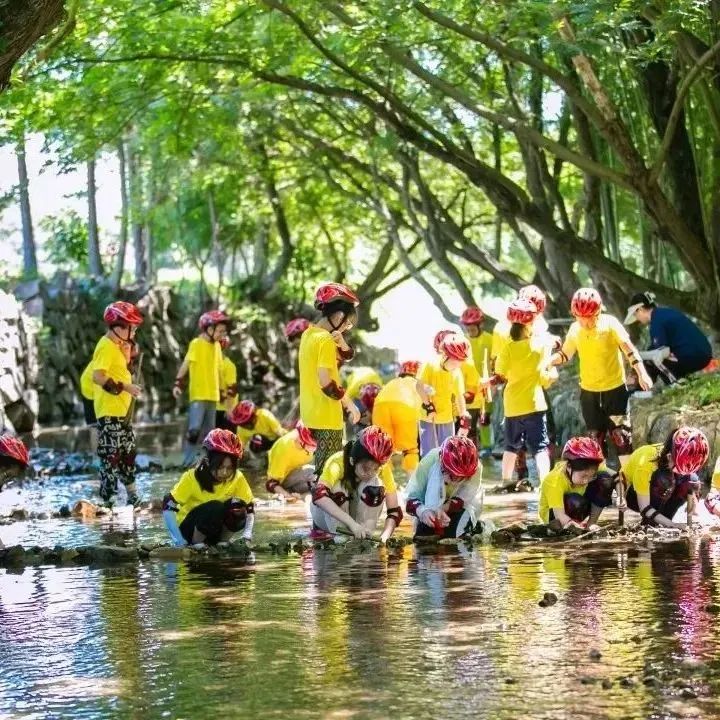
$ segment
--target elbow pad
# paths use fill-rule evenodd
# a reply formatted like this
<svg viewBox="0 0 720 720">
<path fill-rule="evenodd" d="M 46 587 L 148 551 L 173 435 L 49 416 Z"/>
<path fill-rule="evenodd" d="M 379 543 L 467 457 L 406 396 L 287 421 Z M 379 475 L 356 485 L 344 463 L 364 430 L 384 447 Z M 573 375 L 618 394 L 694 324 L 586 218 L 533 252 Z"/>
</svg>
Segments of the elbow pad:
<svg viewBox="0 0 720 720">
<path fill-rule="evenodd" d="M 274 479 L 268 479 L 266 482 L 266 488 L 268 492 L 273 493 L 274 493 L 277 487 L 281 485 L 282 484 L 278 481 Z"/>
<path fill-rule="evenodd" d="M 399 526 L 404 516 L 401 508 L 398 505 L 397 507 L 389 508 L 387 511 L 387 518 L 395 520 L 396 527 Z"/>
<path fill-rule="evenodd" d="M 345 393 L 345 389 L 338 385 L 333 379 L 332 381 L 326 385 L 322 387 L 322 392 L 328 397 L 336 400 L 340 400 L 344 397 Z"/>
<path fill-rule="evenodd" d="M 344 362 L 348 362 L 353 359 L 355 353 L 354 348 L 350 347 L 346 350 L 338 349 L 338 353 Z"/>
<path fill-rule="evenodd" d="M 321 498 L 328 498 L 333 499 L 329 489 L 323 483 L 319 482 L 313 487 L 311 495 L 313 504 L 316 504 Z"/>
<path fill-rule="evenodd" d="M 108 378 L 105 382 L 102 387 L 107 393 L 114 395 L 118 395 L 123 392 L 124 386 L 122 382 L 117 382 L 110 378 Z"/>
<path fill-rule="evenodd" d="M 467 413 L 459 418 L 458 424 L 460 429 L 465 430 L 470 430 L 472 422 L 471 416 Z"/>
<path fill-rule="evenodd" d="M 501 385 L 506 383 L 506 378 L 499 374 L 495 372 L 490 378 L 490 385 L 493 386 Z"/>
<path fill-rule="evenodd" d="M 178 512 L 179 507 L 172 494 L 168 494 L 164 496 L 162 503 L 162 512 L 170 511 L 173 512 Z"/>
<path fill-rule="evenodd" d="M 475 400 L 476 393 L 471 391 L 466 391 L 464 394 L 464 398 L 466 403 L 471 403 Z"/>
<path fill-rule="evenodd" d="M 428 416 L 429 415 L 436 412 L 436 409 L 434 403 L 430 402 L 422 403 L 422 407 Z"/>
</svg>

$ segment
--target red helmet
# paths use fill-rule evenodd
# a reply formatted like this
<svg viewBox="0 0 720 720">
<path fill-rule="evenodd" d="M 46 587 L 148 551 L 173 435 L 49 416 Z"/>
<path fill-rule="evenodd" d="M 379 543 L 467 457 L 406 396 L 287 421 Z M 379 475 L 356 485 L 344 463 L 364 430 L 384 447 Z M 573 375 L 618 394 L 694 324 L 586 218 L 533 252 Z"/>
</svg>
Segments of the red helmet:
<svg viewBox="0 0 720 720">
<path fill-rule="evenodd" d="M 472 325 L 478 325 L 484 322 L 484 314 L 480 308 L 472 306 L 464 310 L 460 318 L 460 323 L 465 326 Z"/>
<path fill-rule="evenodd" d="M 535 305 L 531 300 L 517 298 L 509 304 L 507 312 L 507 319 L 512 323 L 516 323 L 526 325 L 532 323 L 538 313 Z"/>
<path fill-rule="evenodd" d="M 120 326 L 137 325 L 143 324 L 143 317 L 140 311 L 134 304 L 123 301 L 117 301 L 107 306 L 104 312 L 103 317 L 104 322 L 109 326 L 122 325 Z"/>
<path fill-rule="evenodd" d="M 213 429 L 208 433 L 203 442 L 203 446 L 206 450 L 223 453 L 241 459 L 243 455 L 243 448 L 242 443 L 235 433 L 229 430 L 223 429 Z"/>
<path fill-rule="evenodd" d="M 528 300 L 534 304 L 538 314 L 542 314 L 546 308 L 547 300 L 545 293 L 536 285 L 528 285 L 520 289 L 518 293 L 518 298 Z"/>
<path fill-rule="evenodd" d="M 445 329 L 438 332 L 435 336 L 433 341 L 433 345 L 435 352 L 440 352 L 440 347 L 442 342 L 447 335 L 455 334 L 454 330 Z"/>
<path fill-rule="evenodd" d="M 201 331 L 205 331 L 210 327 L 220 324 L 226 324 L 230 322 L 230 317 L 220 310 L 212 310 L 201 315 L 198 322 L 198 326 Z"/>
<path fill-rule="evenodd" d="M 374 406 L 375 400 L 381 389 L 380 385 L 373 383 L 369 383 L 361 386 L 359 393 L 359 398 L 368 411 L 372 411 Z"/>
<path fill-rule="evenodd" d="M 602 299 L 598 291 L 593 288 L 580 288 L 574 294 L 571 303 L 571 313 L 576 317 L 594 317 L 600 313 L 602 306 Z"/>
<path fill-rule="evenodd" d="M 587 460 L 595 462 L 599 464 L 604 460 L 603 452 L 598 442 L 592 438 L 583 436 L 570 438 L 566 443 L 562 452 L 562 458 L 566 460 Z"/>
<path fill-rule="evenodd" d="M 376 462 L 382 465 L 386 463 L 391 458 L 393 451 L 393 445 L 390 436 L 379 427 L 374 425 L 370 425 L 358 434 L 357 440 Z"/>
<path fill-rule="evenodd" d="M 243 400 L 236 405 L 230 413 L 229 418 L 232 423 L 236 425 L 242 425 L 248 423 L 253 417 L 256 411 L 256 404 L 249 400 Z"/>
<path fill-rule="evenodd" d="M 354 306 L 358 306 L 360 302 L 358 297 L 347 287 L 339 283 L 329 282 L 319 286 L 315 294 L 315 308 L 321 310 L 327 304 L 336 300 L 342 300 L 352 304 Z"/>
<path fill-rule="evenodd" d="M 294 318 L 285 325 L 284 332 L 286 339 L 291 340 L 301 335 L 310 325 L 310 321 L 304 318 Z"/>
<path fill-rule="evenodd" d="M 231 342 L 229 337 L 228 336 L 224 336 L 219 342 L 220 346 L 223 350 L 227 350 L 230 346 Z"/>
<path fill-rule="evenodd" d="M 453 333 L 445 337 L 440 344 L 440 352 L 445 355 L 448 359 L 453 359 L 461 361 L 467 360 L 470 355 L 470 347 L 466 338 L 461 335 Z"/>
<path fill-rule="evenodd" d="M 675 431 L 673 438 L 673 448 L 672 452 L 673 462 L 673 471 L 680 475 L 687 475 L 698 472 L 708 460 L 709 454 L 709 446 L 708 441 L 704 433 L 698 429 L 687 426 L 682 426 Z"/>
<path fill-rule="evenodd" d="M 446 439 L 441 445 L 439 456 L 442 469 L 454 477 L 468 478 L 473 476 L 477 470 L 478 466 L 478 453 L 474 444 L 470 438 L 466 437 L 453 436 Z"/>
<path fill-rule="evenodd" d="M 400 368 L 400 375 L 404 374 L 416 376 L 420 368 L 420 362 L 411 360 L 401 363 Z"/>
<path fill-rule="evenodd" d="M 297 422 L 296 429 L 299 440 L 304 449 L 309 452 L 313 452 L 317 447 L 317 442 L 313 436 L 311 430 L 304 425 L 301 420 Z"/>
<path fill-rule="evenodd" d="M 21 440 L 15 437 L 8 435 L 2 435 L 0 438 L 0 456 L 8 457 L 13 459 L 25 466 L 29 465 L 29 456 L 27 448 Z"/>
</svg>

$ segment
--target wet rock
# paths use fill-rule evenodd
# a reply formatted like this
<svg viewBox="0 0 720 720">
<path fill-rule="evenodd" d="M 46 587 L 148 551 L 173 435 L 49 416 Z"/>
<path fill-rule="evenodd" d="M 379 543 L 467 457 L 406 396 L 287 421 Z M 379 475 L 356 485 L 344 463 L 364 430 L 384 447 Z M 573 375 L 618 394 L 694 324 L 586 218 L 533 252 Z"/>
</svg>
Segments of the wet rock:
<svg viewBox="0 0 720 720">
<path fill-rule="evenodd" d="M 60 507 L 58 511 L 58 516 L 62 518 L 67 518 L 71 517 L 71 512 L 70 507 L 66 504 Z"/>
<path fill-rule="evenodd" d="M 636 687 L 637 683 L 636 679 L 631 676 L 627 676 L 620 678 L 619 683 L 622 687 L 629 688 Z"/>
<path fill-rule="evenodd" d="M 506 546 L 515 544 L 518 541 L 515 535 L 507 529 L 499 529 L 490 534 L 490 539 L 491 543 L 501 546 Z"/>
<path fill-rule="evenodd" d="M 589 656 L 591 660 L 597 661 L 601 659 L 602 658 L 602 654 L 599 650 L 595 649 L 591 649 L 589 652 Z"/>
<path fill-rule="evenodd" d="M 504 683 L 509 685 L 517 683 L 517 679 L 513 677 L 509 676 L 504 679 Z"/>
<path fill-rule="evenodd" d="M 611 688 L 613 687 L 613 683 L 610 679 L 606 678 L 604 679 L 603 679 L 601 683 L 601 687 L 606 690 Z"/>
<path fill-rule="evenodd" d="M 19 545 L 6 548 L 3 555 L 3 560 L 8 564 L 12 565 L 23 564 L 25 559 L 25 549 Z"/>
<path fill-rule="evenodd" d="M 59 559 L 61 563 L 65 564 L 70 563 L 75 561 L 78 556 L 77 550 L 72 548 L 62 549 L 59 555 Z"/>
<path fill-rule="evenodd" d="M 29 517 L 29 512 L 23 508 L 19 508 L 14 510 L 10 513 L 10 517 L 14 520 L 27 520 Z"/>
<path fill-rule="evenodd" d="M 684 670 L 695 671 L 703 671 L 706 667 L 706 663 L 696 658 L 684 658 L 680 661 L 680 665 Z"/>
<path fill-rule="evenodd" d="M 150 559 L 174 560 L 176 561 L 188 559 L 192 556 L 192 551 L 187 547 L 182 547 L 160 546 L 151 550 L 149 554 Z"/>
<path fill-rule="evenodd" d="M 693 699 L 698 697 L 697 693 L 690 687 L 683 687 L 680 692 L 680 696 L 687 699 Z"/>
<path fill-rule="evenodd" d="M 720 604 L 716 603 L 710 603 L 706 605 L 705 605 L 704 609 L 707 613 L 714 614 L 720 614 Z"/>
<path fill-rule="evenodd" d="M 658 687 L 662 685 L 661 680 L 657 677 L 653 675 L 645 676 L 642 681 L 645 686 L 652 687 Z"/>
<path fill-rule="evenodd" d="M 597 683 L 598 679 L 592 676 L 582 676 L 580 679 L 581 684 L 586 685 L 591 685 Z"/>
<path fill-rule="evenodd" d="M 557 595 L 552 592 L 546 592 L 543 597 L 538 604 L 541 607 L 549 607 L 557 603 L 558 599 Z"/>
</svg>

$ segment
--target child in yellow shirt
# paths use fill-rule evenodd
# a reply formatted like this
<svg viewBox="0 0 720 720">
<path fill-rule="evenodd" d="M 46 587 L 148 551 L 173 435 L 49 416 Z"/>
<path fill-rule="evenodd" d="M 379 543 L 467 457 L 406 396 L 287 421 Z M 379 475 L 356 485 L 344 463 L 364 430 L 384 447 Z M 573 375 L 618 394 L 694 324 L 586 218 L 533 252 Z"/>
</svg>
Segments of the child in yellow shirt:
<svg viewBox="0 0 720 720">
<path fill-rule="evenodd" d="M 206 453 L 195 467 L 187 470 L 163 500 L 163 518 L 175 545 L 213 545 L 230 539 L 233 534 L 242 531 L 244 539 L 251 540 L 254 523 L 254 501 L 252 492 L 243 474 L 237 468 L 243 454 L 242 444 L 233 432 L 223 429 L 212 429 L 205 438 L 202 445 Z"/>
<path fill-rule="evenodd" d="M 423 401 L 422 407 L 426 415 L 420 422 L 420 453 L 422 457 L 435 447 L 439 447 L 445 439 L 455 434 L 455 410 L 460 418 L 460 435 L 467 435 L 470 427 L 470 417 L 466 410 L 464 394 L 465 390 L 462 375 L 460 371 L 461 365 L 470 357 L 470 347 L 468 341 L 462 335 L 451 333 L 443 336 L 438 345 L 439 355 L 437 359 L 424 365 L 417 384 L 417 390 Z"/>
<path fill-rule="evenodd" d="M 287 498 L 309 492 L 315 480 L 315 469 L 312 462 L 316 444 L 311 432 L 299 421 L 295 428 L 277 440 L 270 449 L 268 456 L 268 466 L 266 488 L 269 492 Z"/>
<path fill-rule="evenodd" d="M 350 330 L 356 321 L 359 299 L 350 289 L 338 283 L 325 283 L 318 288 L 315 295 L 315 306 L 321 317 L 303 332 L 298 353 L 300 404 L 300 419 L 311 432 L 317 444 L 315 455 L 316 475 L 321 474 L 325 462 L 329 456 L 342 449 L 343 439 L 343 407 L 348 414 L 353 425 L 358 422 L 360 415 L 352 400 L 340 384 L 338 362 L 350 360 L 353 354 L 344 337 L 344 333 Z"/>
<path fill-rule="evenodd" d="M 265 452 L 271 448 L 277 439 L 283 436 L 287 432 L 271 411 L 263 408 L 258 408 L 251 400 L 241 400 L 229 415 L 229 420 L 236 428 L 237 435 L 244 446 L 248 446 L 255 453 Z"/>
<path fill-rule="evenodd" d="M 237 395 L 238 391 L 237 374 L 237 368 L 235 363 L 228 357 L 227 352 L 230 347 L 231 343 L 229 336 L 225 336 L 219 342 L 222 353 L 221 377 L 224 388 L 224 395 L 216 406 L 216 427 L 230 430 L 234 432 L 236 429 L 229 419 L 229 415 L 239 401 Z"/>
<path fill-rule="evenodd" d="M 497 359 L 492 384 L 506 384 L 503 392 L 505 448 L 502 463 L 502 484 L 497 491 L 516 491 L 520 489 L 519 482 L 512 480 L 518 451 L 526 450 L 535 456 L 539 481 L 550 471 L 550 458 L 547 450 L 549 443 L 546 414 L 547 405 L 543 390 L 557 375 L 556 371 L 550 369 L 551 349 L 545 337 L 532 336 L 532 327 L 537 311 L 536 306 L 528 300 L 516 299 L 509 304 L 507 318 L 511 325 L 509 342 L 505 345 Z"/>
<path fill-rule="evenodd" d="M 105 310 L 103 318 L 108 330 L 97 344 L 91 361 L 94 409 L 98 430 L 97 453 L 100 460 L 100 496 L 107 506 L 112 506 L 118 490 L 118 481 L 126 486 L 128 504 L 138 506 L 140 502 L 135 486 L 135 467 L 136 443 L 130 416 L 131 398 L 141 395 L 141 388 L 133 383 L 129 366 L 135 344 L 134 336 L 143 319 L 142 315 L 135 305 L 121 301 L 110 304 Z"/>
<path fill-rule="evenodd" d="M 189 392 L 188 423 L 184 446 L 183 467 L 192 466 L 200 449 L 199 443 L 215 426 L 217 405 L 224 393 L 224 382 L 222 370 L 222 355 L 220 342 L 227 335 L 230 319 L 224 312 L 217 310 L 203 313 L 198 322 L 200 333 L 190 344 L 186 355 L 177 373 L 172 393 L 177 400 L 181 397 L 187 379 L 189 376 Z"/>
</svg>

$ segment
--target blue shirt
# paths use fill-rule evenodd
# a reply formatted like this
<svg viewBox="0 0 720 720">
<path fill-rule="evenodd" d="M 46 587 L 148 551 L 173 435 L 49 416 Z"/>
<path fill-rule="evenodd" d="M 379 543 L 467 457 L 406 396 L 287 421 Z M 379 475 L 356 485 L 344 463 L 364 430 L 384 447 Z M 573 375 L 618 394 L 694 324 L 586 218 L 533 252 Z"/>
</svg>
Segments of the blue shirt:
<svg viewBox="0 0 720 720">
<path fill-rule="evenodd" d="M 649 328 L 651 341 L 650 345 L 651 349 L 667 346 L 681 364 L 692 362 L 702 367 L 709 362 L 712 356 L 712 351 L 709 342 L 703 333 L 688 316 L 676 309 L 668 307 L 656 307 L 652 313 Z"/>
</svg>

